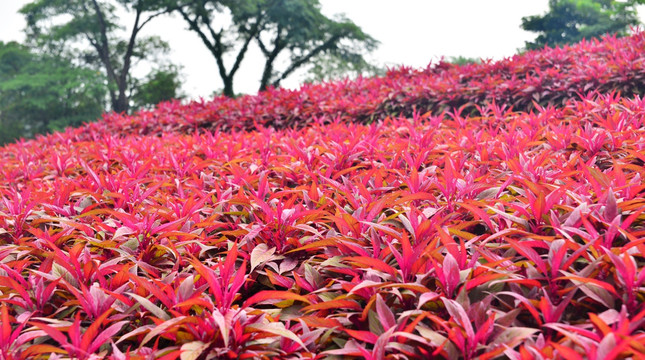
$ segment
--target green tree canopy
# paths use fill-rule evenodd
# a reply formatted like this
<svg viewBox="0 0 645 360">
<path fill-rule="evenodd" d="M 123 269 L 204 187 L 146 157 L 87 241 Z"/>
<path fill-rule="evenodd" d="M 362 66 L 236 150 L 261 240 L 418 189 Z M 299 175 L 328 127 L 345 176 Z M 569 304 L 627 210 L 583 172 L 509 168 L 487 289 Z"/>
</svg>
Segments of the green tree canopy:
<svg viewBox="0 0 645 360">
<path fill-rule="evenodd" d="M 311 62 L 311 66 L 306 77 L 305 82 L 310 83 L 316 83 L 337 80 L 344 78 L 355 78 L 359 76 L 383 76 L 387 72 L 386 68 L 372 64 L 363 59 L 358 59 L 357 61 L 351 62 L 341 57 L 323 53 L 315 57 Z"/>
<path fill-rule="evenodd" d="M 377 41 L 362 31 L 357 25 L 345 18 L 330 19 L 322 14 L 318 0 L 239 0 L 235 1 L 217 0 L 166 0 L 166 9 L 179 13 L 192 31 L 196 32 L 215 59 L 224 87 L 223 93 L 228 96 L 234 96 L 233 80 L 251 44 L 256 43 L 265 59 L 260 85 L 260 91 L 270 86 L 279 86 L 282 81 L 299 69 L 322 57 L 332 57 L 336 61 L 365 67 L 364 54 L 376 47 Z M 232 65 L 226 65 L 225 58 L 230 55 L 234 58 Z M 229 22 L 231 26 L 223 26 Z M 286 65 L 280 66 L 283 61 Z"/>
<path fill-rule="evenodd" d="M 181 99 L 185 96 L 179 90 L 181 84 L 178 69 L 174 66 L 167 66 L 155 70 L 148 74 L 142 81 L 140 85 L 135 86 L 131 97 L 132 107 L 135 109 L 149 108 L 161 102 L 176 99 Z"/>
<path fill-rule="evenodd" d="M 0 42 L 0 143 L 4 144 L 19 137 L 30 137 L 35 134 L 58 130 L 68 126 L 74 126 L 97 119 L 105 109 L 106 89 L 103 75 L 90 68 L 73 65 L 68 60 L 46 55 L 35 54 L 26 47 L 15 42 L 6 43 Z"/>
<path fill-rule="evenodd" d="M 143 27 L 157 17 L 168 12 L 165 8 L 160 8 L 162 0 L 36 0 L 24 6 L 21 10 L 27 20 L 27 38 L 35 45 L 51 54 L 63 54 L 69 58 L 79 53 L 78 60 L 94 66 L 106 75 L 111 107 L 115 112 L 127 112 L 130 107 L 130 98 L 133 93 L 133 88 L 143 82 L 132 75 L 133 66 L 138 62 L 148 60 L 154 64 L 157 56 L 167 50 L 167 44 L 157 37 L 143 37 L 139 35 Z M 120 22 L 122 13 L 130 14 L 133 20 L 126 29 Z"/>
<path fill-rule="evenodd" d="M 617 33 L 622 36 L 628 31 L 630 26 L 639 24 L 635 6 L 644 2 L 643 0 L 627 0 L 623 1 L 605 0 L 549 0 L 549 10 L 546 14 L 526 17 L 522 18 L 522 23 L 521 27 L 525 30 L 538 33 L 537 38 L 531 42 L 526 42 L 526 49 L 534 49 L 543 47 L 547 44 L 553 46 L 578 42 L 584 38 L 588 39 L 599 37 L 607 33 Z"/>
</svg>

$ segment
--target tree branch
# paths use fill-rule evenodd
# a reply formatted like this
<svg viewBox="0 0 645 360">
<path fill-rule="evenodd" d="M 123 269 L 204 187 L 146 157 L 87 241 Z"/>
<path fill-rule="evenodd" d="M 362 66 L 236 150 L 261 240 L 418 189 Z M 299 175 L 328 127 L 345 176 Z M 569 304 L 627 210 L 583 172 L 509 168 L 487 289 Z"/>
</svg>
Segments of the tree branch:
<svg viewBox="0 0 645 360">
<path fill-rule="evenodd" d="M 259 35 L 259 20 L 254 23 L 254 24 L 251 28 L 245 40 L 243 45 L 236 58 L 235 62 L 228 75 L 229 77 L 233 77 L 239 68 L 247 50 L 250 43 L 257 33 Z"/>
<path fill-rule="evenodd" d="M 275 38 L 273 42 L 275 45 L 272 51 L 266 55 L 265 67 L 264 68 L 259 90 L 261 91 L 265 90 L 271 80 L 271 76 L 274 68 L 273 64 L 275 60 L 279 54 L 286 46 L 288 42 L 282 42 L 282 38 L 281 35 L 282 31 L 282 27 L 278 25 L 277 29 L 277 33 Z"/>
<path fill-rule="evenodd" d="M 202 41 L 212 54 L 214 52 L 214 46 L 208 38 L 199 27 L 197 21 L 198 17 L 191 19 L 189 15 L 181 8 L 178 8 L 177 11 L 181 14 L 184 19 L 189 25 L 191 29 L 197 33 Z"/>
<path fill-rule="evenodd" d="M 256 39 L 260 48 L 260 49 L 265 56 L 268 56 L 270 52 L 269 52 L 267 48 L 262 41 L 259 36 L 260 35 L 259 33 L 256 37 Z"/>
<path fill-rule="evenodd" d="M 220 76 L 225 83 L 227 80 L 228 76 L 223 59 L 223 53 L 221 41 L 221 33 L 218 35 L 212 28 L 210 24 L 203 21 L 202 22 L 207 28 L 213 38 L 212 42 L 200 27 L 199 22 L 200 16 L 196 15 L 194 19 L 191 19 L 189 15 L 180 7 L 176 9 L 188 23 L 191 29 L 197 33 L 203 42 L 215 58 Z"/>
<path fill-rule="evenodd" d="M 326 50 L 337 41 L 342 37 L 339 35 L 334 35 L 324 43 L 320 45 L 304 56 L 302 56 L 294 61 L 292 63 L 281 75 L 281 76 L 272 83 L 273 86 L 279 86 L 279 83 L 287 77 L 297 69 L 310 61 L 313 57 Z"/>
<path fill-rule="evenodd" d="M 142 28 L 153 19 L 157 17 L 171 12 L 173 10 L 171 9 L 165 9 L 167 10 L 160 11 L 151 15 L 147 17 L 145 21 L 143 21 L 139 27 L 139 31 Z"/>
<path fill-rule="evenodd" d="M 99 33 L 100 39 L 90 40 L 90 43 L 94 46 L 98 53 L 101 60 L 106 68 L 106 72 L 108 76 L 108 79 L 117 82 L 118 78 L 111 61 L 109 51 L 109 45 L 107 37 L 107 25 L 103 14 L 96 0 L 91 0 L 99 22 Z M 84 10 L 88 13 L 89 11 L 83 3 Z M 85 33 L 89 40 L 91 38 L 89 34 Z"/>
</svg>

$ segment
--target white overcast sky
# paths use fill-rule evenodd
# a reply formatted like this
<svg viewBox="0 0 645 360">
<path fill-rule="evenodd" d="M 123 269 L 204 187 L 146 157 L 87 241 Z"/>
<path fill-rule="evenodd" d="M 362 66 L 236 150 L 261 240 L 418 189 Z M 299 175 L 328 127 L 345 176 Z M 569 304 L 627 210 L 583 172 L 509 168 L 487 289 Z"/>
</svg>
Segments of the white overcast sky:
<svg viewBox="0 0 645 360">
<path fill-rule="evenodd" d="M 532 40 L 536 35 L 520 29 L 521 17 L 547 12 L 549 0 L 396 0 L 320 0 L 323 12 L 328 16 L 343 13 L 382 44 L 372 55 L 373 61 L 386 66 L 405 65 L 415 67 L 424 67 L 442 57 L 460 56 L 499 59 L 513 55 L 528 40 Z M 183 66 L 184 90 L 191 98 L 203 97 L 208 98 L 216 90 L 222 88 L 213 58 L 200 41 L 195 33 L 188 31 L 182 20 L 177 18 L 165 18 L 148 24 L 143 33 L 159 35 L 171 45 L 171 61 Z M 0 41 L 23 40 L 24 18 L 16 12 L 28 0 L 0 0 Z M 235 80 L 235 92 L 253 93 L 257 91 L 263 63 L 261 54 L 256 50 L 249 53 Z M 303 78 L 294 75 L 282 85 L 295 89 Z"/>
</svg>

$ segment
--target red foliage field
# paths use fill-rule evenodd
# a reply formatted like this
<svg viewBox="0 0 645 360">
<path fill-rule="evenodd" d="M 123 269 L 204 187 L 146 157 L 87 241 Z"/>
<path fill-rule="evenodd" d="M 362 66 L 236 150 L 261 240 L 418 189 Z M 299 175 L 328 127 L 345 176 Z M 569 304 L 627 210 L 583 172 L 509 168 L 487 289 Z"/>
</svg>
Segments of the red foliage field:
<svg viewBox="0 0 645 360">
<path fill-rule="evenodd" d="M 423 71 L 397 70 L 382 78 L 308 86 L 299 91 L 272 90 L 262 95 L 185 105 L 170 103 L 134 116 L 108 115 L 101 122 L 4 147 L 0 159 L 0 359 L 218 359 L 222 358 L 359 359 L 596 359 L 645 358 L 645 101 L 641 99 L 645 38 L 641 33 L 628 38 L 586 42 L 570 48 L 531 52 L 508 60 L 460 68 L 443 64 Z"/>
<path fill-rule="evenodd" d="M 178 102 L 161 104 L 156 110 L 131 116 L 112 114 L 94 128 L 93 132 L 148 135 L 172 132 L 187 133 L 206 129 L 235 130 L 253 130 L 259 126 L 278 128 L 303 127 L 315 122 L 341 121 L 364 123 L 395 116 L 411 117 L 414 112 L 438 114 L 460 108 L 463 114 L 479 114 L 479 107 L 492 102 L 521 111 L 532 111 L 536 106 L 561 105 L 591 91 L 606 93 L 617 91 L 628 97 L 645 92 L 645 32 L 619 39 L 609 37 L 601 41 L 587 41 L 571 46 L 529 52 L 500 61 L 460 66 L 442 63 L 420 70 L 401 68 L 389 71 L 387 76 L 329 83 L 305 85 L 298 90 L 273 89 L 256 96 L 246 96 L 235 99 L 220 97 L 208 102 L 196 102 L 182 106 Z"/>
</svg>

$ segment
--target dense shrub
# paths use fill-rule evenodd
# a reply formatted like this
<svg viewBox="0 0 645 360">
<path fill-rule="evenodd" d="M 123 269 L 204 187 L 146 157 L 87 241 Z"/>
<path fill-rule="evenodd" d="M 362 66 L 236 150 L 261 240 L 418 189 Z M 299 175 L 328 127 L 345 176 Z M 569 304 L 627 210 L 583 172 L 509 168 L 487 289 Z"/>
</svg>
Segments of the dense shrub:
<svg viewBox="0 0 645 360">
<path fill-rule="evenodd" d="M 640 43 L 641 35 L 623 40 L 608 38 L 601 43 L 584 43 L 567 50 L 552 50 L 555 66 L 564 62 L 566 52 L 572 53 L 567 75 L 540 64 L 540 53 L 530 53 L 505 62 L 471 67 L 394 72 L 384 78 L 306 87 L 300 93 L 274 90 L 260 96 L 184 106 L 169 104 L 133 117 L 111 116 L 103 122 L 3 147 L 0 161 L 0 358 L 151 359 L 281 358 L 450 359 L 532 358 L 601 359 L 645 357 L 645 182 L 645 100 L 610 93 L 569 100 L 560 106 L 534 104 L 531 112 L 511 110 L 511 99 L 479 106 L 478 113 L 417 111 L 365 124 L 360 111 L 375 113 L 375 120 L 388 113 L 386 104 L 360 89 L 384 89 L 362 85 L 437 77 L 467 98 L 449 75 L 462 70 L 474 85 L 475 74 L 533 59 L 542 73 L 562 77 L 572 88 L 592 80 L 577 80 L 571 69 L 580 67 L 585 49 L 605 49 L 605 63 L 597 51 L 595 64 L 622 63 L 617 55 L 612 59 L 611 46 Z M 296 111 L 284 99 L 312 96 L 310 110 L 298 109 L 299 128 L 289 128 L 296 117 L 274 123 L 284 114 Z M 431 100 L 421 85 L 387 101 L 418 105 Z M 598 71 L 597 91 L 616 78 Z M 498 83 L 478 93 L 499 100 Z M 559 103 L 564 97 L 551 93 L 550 98 Z"/>
<path fill-rule="evenodd" d="M 481 106 L 494 103 L 520 111 L 531 111 L 537 106 L 562 105 L 570 99 L 575 99 L 592 91 L 603 93 L 618 92 L 625 96 L 642 95 L 645 89 L 645 33 L 639 33 L 630 37 L 622 38 L 607 37 L 602 40 L 585 41 L 573 46 L 532 51 L 500 61 L 460 66 L 442 62 L 423 70 L 401 68 L 390 71 L 386 76 L 320 84 L 305 85 L 298 90 L 272 89 L 255 96 L 245 96 L 235 99 L 220 97 L 208 102 L 195 102 L 185 105 L 175 102 L 161 104 L 155 111 L 142 112 L 135 116 L 109 115 L 99 127 L 104 127 L 104 132 L 147 134 L 174 131 L 183 133 L 203 129 L 240 129 L 251 130 L 259 126 L 278 128 L 299 127 L 318 121 L 328 122 L 337 119 L 353 122 L 365 123 L 391 116 L 412 116 L 413 112 L 438 114 L 460 108 L 463 114 L 477 114 Z"/>
</svg>

